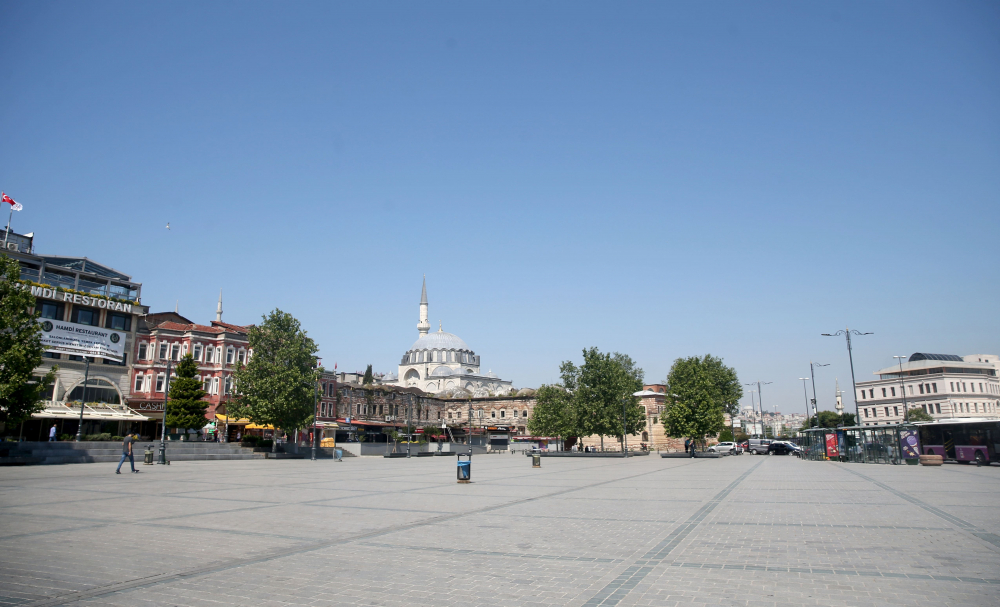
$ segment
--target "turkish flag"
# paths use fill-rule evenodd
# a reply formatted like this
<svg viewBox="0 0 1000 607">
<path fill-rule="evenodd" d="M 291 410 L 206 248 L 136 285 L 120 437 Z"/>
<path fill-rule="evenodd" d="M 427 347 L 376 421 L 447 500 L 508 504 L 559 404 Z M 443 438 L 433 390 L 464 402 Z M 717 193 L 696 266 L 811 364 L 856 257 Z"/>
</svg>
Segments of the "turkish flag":
<svg viewBox="0 0 1000 607">
<path fill-rule="evenodd" d="M 10 204 L 13 210 L 18 211 L 22 210 L 23 207 L 3 192 L 0 192 L 0 200 L 1 200 Z"/>
</svg>

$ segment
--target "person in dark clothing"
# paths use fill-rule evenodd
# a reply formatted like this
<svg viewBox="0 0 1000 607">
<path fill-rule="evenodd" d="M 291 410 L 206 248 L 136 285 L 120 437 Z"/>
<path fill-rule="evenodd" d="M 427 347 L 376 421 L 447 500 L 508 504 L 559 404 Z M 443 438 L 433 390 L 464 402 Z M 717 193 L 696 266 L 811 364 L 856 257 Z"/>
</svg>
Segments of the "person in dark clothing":
<svg viewBox="0 0 1000 607">
<path fill-rule="evenodd" d="M 120 469 L 126 458 L 129 460 L 132 472 L 135 473 L 139 472 L 135 468 L 134 464 L 133 449 L 134 439 L 132 434 L 127 434 L 123 440 L 122 447 L 122 456 L 116 470 L 116 474 L 120 474 Z"/>
<path fill-rule="evenodd" d="M 686 455 L 689 452 L 691 444 L 691 440 L 689 439 L 685 439 L 684 446 Z"/>
</svg>

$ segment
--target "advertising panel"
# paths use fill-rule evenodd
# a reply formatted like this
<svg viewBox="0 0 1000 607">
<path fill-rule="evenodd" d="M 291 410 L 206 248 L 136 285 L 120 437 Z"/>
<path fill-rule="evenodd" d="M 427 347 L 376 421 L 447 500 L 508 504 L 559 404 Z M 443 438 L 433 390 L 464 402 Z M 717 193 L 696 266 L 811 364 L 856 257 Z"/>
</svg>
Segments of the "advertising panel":
<svg viewBox="0 0 1000 607">
<path fill-rule="evenodd" d="M 839 457 L 840 454 L 839 449 L 838 438 L 836 433 L 827 433 L 825 436 L 827 456 L 832 458 Z"/>
<path fill-rule="evenodd" d="M 124 353 L 126 333 L 92 326 L 46 319 L 38 319 L 42 329 L 42 346 L 49 352 L 62 353 L 81 356 L 100 357 L 118 360 L 122 360 Z"/>
<path fill-rule="evenodd" d="M 904 459 L 914 459 L 919 458 L 920 451 L 919 446 L 919 438 L 916 428 L 902 428 L 900 431 L 900 449 Z"/>
</svg>

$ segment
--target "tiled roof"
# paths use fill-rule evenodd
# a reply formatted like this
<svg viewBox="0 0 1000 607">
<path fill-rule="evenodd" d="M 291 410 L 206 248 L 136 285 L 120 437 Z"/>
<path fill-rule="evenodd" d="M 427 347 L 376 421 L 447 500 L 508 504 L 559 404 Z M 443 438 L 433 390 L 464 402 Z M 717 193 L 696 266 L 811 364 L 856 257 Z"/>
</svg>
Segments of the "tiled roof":
<svg viewBox="0 0 1000 607">
<path fill-rule="evenodd" d="M 212 325 L 217 327 L 221 327 L 232 330 L 244 333 L 247 333 L 251 327 L 255 326 L 253 325 L 243 326 L 227 323 L 220 321 L 212 321 Z"/>
<path fill-rule="evenodd" d="M 188 331 L 194 331 L 217 334 L 223 333 L 225 330 L 221 328 L 196 324 L 185 324 L 168 321 L 159 324 L 154 329 L 158 329 L 187 332 Z"/>
</svg>

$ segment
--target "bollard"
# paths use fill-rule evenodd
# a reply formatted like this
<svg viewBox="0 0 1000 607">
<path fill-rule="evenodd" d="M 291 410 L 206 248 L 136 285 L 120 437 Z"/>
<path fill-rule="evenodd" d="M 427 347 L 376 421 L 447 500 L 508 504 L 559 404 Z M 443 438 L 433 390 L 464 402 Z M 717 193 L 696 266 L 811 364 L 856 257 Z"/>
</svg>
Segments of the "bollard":
<svg viewBox="0 0 1000 607">
<path fill-rule="evenodd" d="M 466 483 L 466 484 L 471 482 L 471 454 L 458 454 L 457 459 L 457 483 Z M 462 461 L 461 457 L 466 457 L 466 461 Z"/>
<path fill-rule="evenodd" d="M 151 444 L 149 444 L 144 452 L 144 465 L 153 465 L 154 452 Z"/>
<path fill-rule="evenodd" d="M 541 466 L 540 454 L 538 453 L 533 453 L 532 456 L 532 467 L 535 468 L 540 468 Z"/>
</svg>

